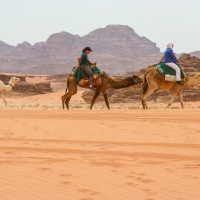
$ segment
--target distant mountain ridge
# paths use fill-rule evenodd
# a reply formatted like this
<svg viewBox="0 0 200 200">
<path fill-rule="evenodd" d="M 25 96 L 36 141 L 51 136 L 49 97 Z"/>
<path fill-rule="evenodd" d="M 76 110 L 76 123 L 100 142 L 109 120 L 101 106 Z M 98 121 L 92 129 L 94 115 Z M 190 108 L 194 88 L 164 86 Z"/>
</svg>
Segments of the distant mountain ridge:
<svg viewBox="0 0 200 200">
<path fill-rule="evenodd" d="M 110 74 L 115 75 L 123 74 L 129 71 L 136 71 L 145 66 L 158 62 L 161 56 L 160 49 L 155 45 L 157 44 L 144 37 L 140 37 L 131 27 L 122 25 L 109 25 L 104 28 L 100 28 L 93 31 L 82 37 L 80 36 L 71 34 L 67 32 L 62 32 L 53 34 L 44 42 L 39 42 L 32 45 L 28 42 L 24 42 L 16 46 L 12 46 L 0 41 L 0 72 L 20 73 L 39 74 L 56 74 L 69 73 L 73 66 L 77 65 L 77 59 L 80 55 L 82 50 L 85 46 L 90 46 L 94 51 L 89 55 L 90 61 L 96 61 L 98 66 L 103 70 Z"/>
</svg>

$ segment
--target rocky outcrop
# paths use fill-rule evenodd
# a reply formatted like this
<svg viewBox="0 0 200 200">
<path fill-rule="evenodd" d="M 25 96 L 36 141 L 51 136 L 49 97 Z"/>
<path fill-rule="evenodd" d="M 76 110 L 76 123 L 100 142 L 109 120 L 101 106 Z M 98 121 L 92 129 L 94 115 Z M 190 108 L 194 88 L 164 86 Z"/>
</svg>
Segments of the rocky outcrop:
<svg viewBox="0 0 200 200">
<path fill-rule="evenodd" d="M 26 96 L 26 95 L 30 95 L 43 94 L 53 92 L 53 90 L 51 86 L 50 81 L 44 82 L 35 83 L 31 83 L 26 81 L 27 76 L 23 75 L 13 74 L 0 74 L 0 80 L 7 84 L 9 83 L 10 78 L 14 76 L 20 78 L 21 80 L 21 82 L 17 84 L 13 87 L 13 91 L 17 93 L 21 93 L 21 95 Z"/>
<path fill-rule="evenodd" d="M 184 68 L 184 72 L 189 76 L 193 76 L 197 73 L 200 72 L 200 59 L 198 57 L 190 55 L 191 54 L 183 54 L 179 59 L 181 66 Z"/>
<path fill-rule="evenodd" d="M 97 61 L 99 67 L 103 70 L 110 74 L 123 74 L 127 71 L 139 70 L 142 66 L 155 63 L 161 55 L 160 50 L 155 43 L 144 37 L 139 36 L 131 27 L 120 25 L 109 25 L 104 28 L 97 29 L 82 37 L 65 32 L 57 33 L 52 35 L 44 42 L 39 42 L 33 45 L 26 42 L 17 45 L 16 47 L 8 45 L 0 41 L 0 72 L 19 73 L 48 74 L 54 74 L 69 73 L 74 66 L 77 65 L 77 58 L 85 46 L 90 46 L 94 50 L 89 56 L 92 61 Z"/>
<path fill-rule="evenodd" d="M 200 51 L 195 51 L 190 53 L 192 54 L 190 55 L 195 56 L 200 58 Z"/>
<path fill-rule="evenodd" d="M 48 93 L 53 92 L 52 88 L 51 87 L 50 82 L 46 82 L 36 83 L 35 84 L 33 83 L 23 82 L 18 84 L 13 88 L 13 92 L 14 91 L 20 92 L 25 95 L 28 95 L 33 94 L 31 95 L 38 94 L 44 94 Z"/>
</svg>

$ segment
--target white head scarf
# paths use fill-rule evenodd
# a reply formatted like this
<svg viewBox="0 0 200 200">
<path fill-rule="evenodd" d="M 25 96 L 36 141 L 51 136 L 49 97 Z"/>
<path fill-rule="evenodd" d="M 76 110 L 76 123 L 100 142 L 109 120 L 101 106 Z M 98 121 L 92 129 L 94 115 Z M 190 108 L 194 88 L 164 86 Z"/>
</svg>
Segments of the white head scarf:
<svg viewBox="0 0 200 200">
<path fill-rule="evenodd" d="M 168 41 L 167 48 L 171 48 L 171 50 L 174 46 L 174 43 L 170 41 L 169 43 Z"/>
</svg>

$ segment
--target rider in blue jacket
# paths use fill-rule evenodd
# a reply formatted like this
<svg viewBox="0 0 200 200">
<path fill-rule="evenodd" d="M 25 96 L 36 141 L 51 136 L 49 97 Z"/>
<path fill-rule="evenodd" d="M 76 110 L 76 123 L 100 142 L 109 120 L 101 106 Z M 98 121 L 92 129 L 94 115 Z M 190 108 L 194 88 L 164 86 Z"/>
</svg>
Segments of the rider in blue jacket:
<svg viewBox="0 0 200 200">
<path fill-rule="evenodd" d="M 175 55 L 173 51 L 174 44 L 173 42 L 169 42 L 167 45 L 167 48 L 164 53 L 164 63 L 176 71 L 176 78 L 177 84 L 182 85 L 184 84 L 181 81 L 181 77 L 180 68 L 175 64 L 178 62 L 179 62 Z"/>
</svg>

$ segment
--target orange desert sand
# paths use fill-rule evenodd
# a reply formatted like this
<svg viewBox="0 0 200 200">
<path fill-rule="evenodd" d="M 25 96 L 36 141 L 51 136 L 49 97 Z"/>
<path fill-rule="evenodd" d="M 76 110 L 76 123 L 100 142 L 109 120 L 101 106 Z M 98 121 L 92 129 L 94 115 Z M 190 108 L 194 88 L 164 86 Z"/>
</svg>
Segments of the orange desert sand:
<svg viewBox="0 0 200 200">
<path fill-rule="evenodd" d="M 166 104 L 150 103 L 150 109 L 143 111 L 139 101 L 137 105 L 125 104 L 110 104 L 111 110 L 106 110 L 104 103 L 96 103 L 93 110 L 89 110 L 89 105 L 84 102 L 81 97 L 82 90 L 73 97 L 70 103 L 71 110 L 62 110 L 60 97 L 64 92 L 64 86 L 63 90 L 48 94 L 25 97 L 9 97 L 5 95 L 8 101 L 8 110 L 1 99 L 0 102 L 0 200 L 200 200 L 200 102 L 186 103 L 186 110 L 178 109 L 180 104 L 176 103 L 169 109 L 164 109 Z"/>
</svg>

